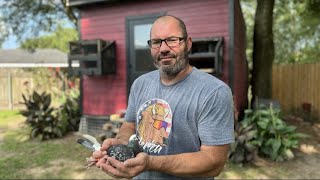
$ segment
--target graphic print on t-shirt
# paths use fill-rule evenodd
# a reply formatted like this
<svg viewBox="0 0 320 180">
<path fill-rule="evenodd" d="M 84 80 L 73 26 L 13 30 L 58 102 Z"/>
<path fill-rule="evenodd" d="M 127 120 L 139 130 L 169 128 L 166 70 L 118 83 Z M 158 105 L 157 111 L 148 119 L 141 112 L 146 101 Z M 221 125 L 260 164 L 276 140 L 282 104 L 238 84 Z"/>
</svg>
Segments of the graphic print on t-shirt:
<svg viewBox="0 0 320 180">
<path fill-rule="evenodd" d="M 140 144 L 143 148 L 145 152 L 155 153 L 159 153 L 163 147 L 167 145 L 167 140 L 169 135 L 171 131 L 172 121 L 172 112 L 170 107 L 168 103 L 161 99 L 151 99 L 144 103 L 139 109 L 137 116 L 137 132 L 140 139 Z"/>
</svg>

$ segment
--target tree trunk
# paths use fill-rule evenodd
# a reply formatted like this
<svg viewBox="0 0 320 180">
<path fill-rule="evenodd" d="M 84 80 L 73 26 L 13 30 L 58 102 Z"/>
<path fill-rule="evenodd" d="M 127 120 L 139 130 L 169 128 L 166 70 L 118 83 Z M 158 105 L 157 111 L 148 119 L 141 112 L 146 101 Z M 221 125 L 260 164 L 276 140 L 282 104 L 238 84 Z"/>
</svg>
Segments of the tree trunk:
<svg viewBox="0 0 320 180">
<path fill-rule="evenodd" d="M 256 97 L 263 98 L 271 98 L 272 94 L 272 66 L 274 58 L 274 48 L 272 26 L 273 28 L 273 16 L 274 0 L 257 0 L 257 7 L 255 17 L 254 31 L 253 42 L 253 66 L 251 83 L 252 87 L 252 94 L 253 96 L 252 103 Z"/>
</svg>

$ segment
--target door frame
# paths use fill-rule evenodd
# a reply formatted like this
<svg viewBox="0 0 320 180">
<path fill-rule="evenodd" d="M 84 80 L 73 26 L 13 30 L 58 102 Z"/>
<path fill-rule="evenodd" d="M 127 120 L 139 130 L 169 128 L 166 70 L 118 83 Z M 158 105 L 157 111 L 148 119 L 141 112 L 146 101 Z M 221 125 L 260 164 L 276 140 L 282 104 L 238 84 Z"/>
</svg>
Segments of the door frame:
<svg viewBox="0 0 320 180">
<path fill-rule="evenodd" d="M 155 13 L 142 15 L 136 16 L 130 16 L 126 17 L 125 24 L 126 22 L 126 62 L 127 68 L 126 66 L 127 78 L 127 98 L 129 95 L 131 86 L 134 80 L 130 77 L 133 71 L 132 72 L 132 68 L 133 68 L 131 64 L 134 53 L 131 51 L 130 51 L 133 44 L 134 33 L 132 29 L 133 26 L 134 28 L 134 25 L 143 24 L 147 21 L 153 23 L 153 21 L 157 19 L 157 18 L 166 14 L 165 12 L 161 12 L 159 13 Z"/>
</svg>

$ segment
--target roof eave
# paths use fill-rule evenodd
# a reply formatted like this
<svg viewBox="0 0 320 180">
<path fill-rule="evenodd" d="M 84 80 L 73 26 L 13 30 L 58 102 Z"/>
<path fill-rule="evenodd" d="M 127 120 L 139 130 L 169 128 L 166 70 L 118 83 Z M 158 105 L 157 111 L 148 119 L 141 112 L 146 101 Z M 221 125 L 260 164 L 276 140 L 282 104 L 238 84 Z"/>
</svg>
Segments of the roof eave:
<svg viewBox="0 0 320 180">
<path fill-rule="evenodd" d="M 72 7 L 80 7 L 84 6 L 97 4 L 102 3 L 106 3 L 118 1 L 119 0 L 89 0 L 91 1 L 85 0 L 67 0 L 67 6 Z"/>
<path fill-rule="evenodd" d="M 43 67 L 68 67 L 68 63 L 0 63 L 0 68 L 26 68 Z M 80 65 L 77 64 L 73 66 L 77 67 Z"/>
</svg>

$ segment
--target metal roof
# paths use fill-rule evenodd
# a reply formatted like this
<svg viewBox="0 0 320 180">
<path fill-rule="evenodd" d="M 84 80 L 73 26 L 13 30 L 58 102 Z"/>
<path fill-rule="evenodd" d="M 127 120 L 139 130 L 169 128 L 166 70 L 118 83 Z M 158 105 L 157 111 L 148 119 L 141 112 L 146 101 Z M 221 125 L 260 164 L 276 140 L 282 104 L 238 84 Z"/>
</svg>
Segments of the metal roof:
<svg viewBox="0 0 320 180">
<path fill-rule="evenodd" d="M 36 49 L 32 51 L 28 50 L 20 49 L 0 49 L 0 67 L 68 67 L 68 54 L 61 51 L 56 49 Z"/>
</svg>

